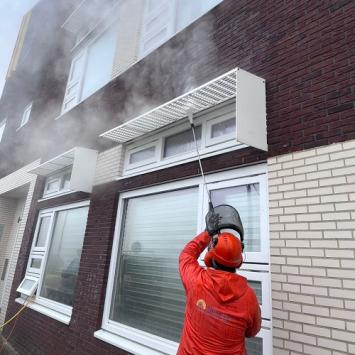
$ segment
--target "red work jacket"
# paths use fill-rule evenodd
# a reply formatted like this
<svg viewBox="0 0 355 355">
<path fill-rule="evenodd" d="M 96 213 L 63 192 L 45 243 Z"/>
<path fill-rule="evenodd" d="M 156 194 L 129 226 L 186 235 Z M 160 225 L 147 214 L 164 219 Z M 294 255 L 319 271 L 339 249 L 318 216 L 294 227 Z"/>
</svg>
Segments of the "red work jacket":
<svg viewBox="0 0 355 355">
<path fill-rule="evenodd" d="M 214 355 L 218 354 L 229 355 L 246 354 L 245 345 L 245 337 L 253 337 L 259 332 L 261 324 L 260 308 L 254 291 L 249 287 L 245 278 L 239 275 L 211 268 L 205 269 L 198 264 L 198 257 L 207 246 L 210 240 L 208 233 L 204 231 L 188 243 L 180 254 L 179 263 L 180 274 L 186 293 L 187 300 L 184 324 L 178 355 Z"/>
</svg>

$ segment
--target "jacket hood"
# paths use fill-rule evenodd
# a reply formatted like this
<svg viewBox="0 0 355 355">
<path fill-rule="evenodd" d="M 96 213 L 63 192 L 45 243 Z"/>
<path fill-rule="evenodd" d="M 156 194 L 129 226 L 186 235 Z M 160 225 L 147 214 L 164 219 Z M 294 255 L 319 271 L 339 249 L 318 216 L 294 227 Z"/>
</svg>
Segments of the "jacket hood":
<svg viewBox="0 0 355 355">
<path fill-rule="evenodd" d="M 234 301 L 238 299 L 244 295 L 247 290 L 248 286 L 246 278 L 237 274 L 233 274 L 228 272 L 212 269 L 214 268 L 208 268 L 207 271 L 211 279 L 213 286 L 210 290 L 221 303 L 229 302 Z"/>
</svg>

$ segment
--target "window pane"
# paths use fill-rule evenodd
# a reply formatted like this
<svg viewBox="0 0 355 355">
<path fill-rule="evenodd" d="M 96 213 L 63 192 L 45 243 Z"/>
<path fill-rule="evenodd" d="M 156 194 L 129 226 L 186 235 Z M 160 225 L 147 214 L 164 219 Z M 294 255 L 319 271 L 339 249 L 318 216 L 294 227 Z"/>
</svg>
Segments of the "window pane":
<svg viewBox="0 0 355 355">
<path fill-rule="evenodd" d="M 129 159 L 129 163 L 132 164 L 144 161 L 149 159 L 154 158 L 155 154 L 155 146 L 152 146 L 138 151 L 131 154 Z"/>
<path fill-rule="evenodd" d="M 40 296 L 71 306 L 73 302 L 73 296 L 75 288 L 86 225 L 88 211 L 88 207 L 84 207 L 65 211 L 57 212 L 55 225 L 43 280 Z"/>
<path fill-rule="evenodd" d="M 183 132 L 170 136 L 165 139 L 164 150 L 164 157 L 170 157 L 177 154 L 180 154 L 191 151 L 195 149 L 195 145 L 193 137 L 192 129 L 190 129 Z M 198 147 L 201 143 L 201 126 L 197 126 L 195 130 Z"/>
<path fill-rule="evenodd" d="M 0 126 L 0 142 L 1 142 L 5 128 L 6 124 L 5 123 L 1 123 Z"/>
<path fill-rule="evenodd" d="M 201 14 L 202 16 L 202 1 L 180 0 L 179 2 L 177 18 L 177 31 L 179 31 L 186 27 L 197 19 Z"/>
<path fill-rule="evenodd" d="M 177 19 L 177 32 L 183 29 L 192 23 L 210 10 L 215 6 L 223 0 L 204 0 L 199 1 L 183 0 L 179 0 Z"/>
<path fill-rule="evenodd" d="M 69 82 L 80 79 L 81 74 L 83 69 L 84 62 L 84 58 L 85 58 L 83 54 L 81 54 L 75 58 L 74 59 L 72 63 L 72 67 L 71 74 L 69 80 Z"/>
<path fill-rule="evenodd" d="M 36 243 L 36 247 L 44 247 L 46 242 L 48 231 L 49 226 L 51 217 L 43 217 L 42 219 L 41 217 L 40 223 L 39 230 Z"/>
<path fill-rule="evenodd" d="M 212 201 L 215 206 L 222 204 L 228 204 L 236 208 L 240 215 L 243 225 L 245 233 L 245 251 L 250 252 L 261 252 L 260 233 L 260 209 L 259 186 L 258 184 L 249 184 L 246 185 L 216 190 L 211 191 Z"/>
<path fill-rule="evenodd" d="M 236 128 L 236 118 L 232 118 L 215 124 L 211 126 L 211 138 L 215 138 L 231 134 L 231 133 L 235 132 Z"/>
<path fill-rule="evenodd" d="M 71 171 L 66 173 L 65 173 L 63 177 L 62 176 L 61 185 L 61 190 L 65 189 L 66 190 L 70 188 L 70 181 L 71 175 Z"/>
<path fill-rule="evenodd" d="M 47 183 L 46 188 L 46 193 L 58 191 L 60 187 L 60 180 L 58 179 L 51 181 Z"/>
<path fill-rule="evenodd" d="M 22 117 L 21 126 L 25 125 L 29 120 L 32 106 L 32 104 L 31 104 L 25 108 L 24 112 Z"/>
<path fill-rule="evenodd" d="M 263 355 L 263 342 L 262 338 L 258 337 L 253 337 L 255 338 L 246 338 L 246 346 L 247 354 L 250 355 Z"/>
<path fill-rule="evenodd" d="M 254 281 L 248 280 L 248 285 L 255 291 L 259 304 L 262 305 L 262 283 L 259 281 Z"/>
<path fill-rule="evenodd" d="M 32 258 L 30 267 L 33 268 L 39 269 L 41 266 L 42 259 L 36 258 Z"/>
<path fill-rule="evenodd" d="M 116 35 L 115 26 L 114 26 L 101 35 L 88 49 L 88 53 L 86 69 L 84 75 L 84 81 L 82 95 L 81 99 L 83 100 L 103 86 L 110 80 L 113 68 L 113 62 L 115 50 L 115 43 Z"/>
<path fill-rule="evenodd" d="M 36 281 L 27 279 L 25 279 L 22 284 L 21 287 L 24 290 L 30 290 L 32 288 Z"/>
<path fill-rule="evenodd" d="M 184 245 L 196 234 L 198 190 L 197 188 L 182 190 L 129 199 L 127 205 L 124 226 L 122 252 L 119 258 L 110 315 L 110 319 L 147 332 L 175 341 L 179 341 L 184 316 L 185 298 L 178 271 L 178 257 Z"/>
</svg>

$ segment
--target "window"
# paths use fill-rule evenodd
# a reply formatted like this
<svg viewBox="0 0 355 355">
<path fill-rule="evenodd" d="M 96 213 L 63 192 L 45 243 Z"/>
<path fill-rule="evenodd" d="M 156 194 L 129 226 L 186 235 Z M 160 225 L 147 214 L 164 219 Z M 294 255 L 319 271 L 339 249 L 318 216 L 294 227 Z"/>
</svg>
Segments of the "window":
<svg viewBox="0 0 355 355">
<path fill-rule="evenodd" d="M 0 122 L 0 142 L 1 142 L 4 132 L 6 125 L 6 119 Z"/>
<path fill-rule="evenodd" d="M 24 125 L 28 123 L 30 116 L 32 107 L 32 103 L 31 103 L 25 108 L 22 118 L 21 123 L 19 128 L 23 127 Z"/>
<path fill-rule="evenodd" d="M 36 304 L 70 317 L 72 308 L 74 294 L 78 272 L 88 213 L 88 202 L 82 202 L 71 205 L 58 207 L 40 212 L 28 264 L 25 278 L 17 291 L 27 295 L 29 291 L 25 291 L 33 286 L 33 280 L 38 280 L 38 289 L 36 295 Z"/>
<path fill-rule="evenodd" d="M 180 337 L 184 315 L 185 299 L 178 272 L 178 256 L 184 246 L 196 233 L 204 228 L 204 217 L 208 209 L 208 201 L 201 177 L 184 181 L 122 193 L 120 197 L 106 298 L 102 329 L 95 336 L 118 346 L 125 346 L 126 351 L 133 350 L 138 354 L 145 354 L 145 346 L 162 353 L 175 354 Z M 271 340 L 270 321 L 271 317 L 270 272 L 268 261 L 268 242 L 262 242 L 261 239 L 268 239 L 267 226 L 264 222 L 267 218 L 266 180 L 263 167 L 257 166 L 207 176 L 208 186 L 212 193 L 214 203 L 234 203 L 240 198 L 240 206 L 236 206 L 240 212 L 246 231 L 245 263 L 239 273 L 247 278 L 249 283 L 255 290 L 262 309 L 263 330 L 255 341 L 248 344 L 248 349 L 254 349 L 254 354 L 268 353 L 264 343 Z M 232 197 L 227 202 L 224 188 L 235 189 L 230 192 Z M 249 214 L 249 210 L 256 210 L 254 214 Z"/>
<path fill-rule="evenodd" d="M 125 168 L 124 171 L 126 175 L 149 170 L 166 165 L 170 165 L 174 163 L 180 163 L 184 160 L 192 160 L 196 159 L 196 147 L 190 126 L 187 120 L 175 126 L 164 130 L 150 138 L 145 138 L 133 143 L 128 144 L 126 150 Z M 204 157 L 230 150 L 231 148 L 241 146 L 236 140 L 236 131 L 235 106 L 229 102 L 201 113 L 194 118 L 196 139 L 200 154 Z"/>
<path fill-rule="evenodd" d="M 170 157 L 175 155 L 180 154 L 194 150 L 196 147 L 193 136 L 192 130 L 188 129 L 180 133 L 165 138 L 164 147 L 164 155 L 163 153 L 164 158 Z M 201 126 L 195 127 L 195 132 L 197 144 L 199 147 L 201 144 Z"/>
<path fill-rule="evenodd" d="M 36 290 L 38 286 L 38 278 L 33 277 L 29 276 L 26 276 L 23 280 L 20 285 L 17 289 L 17 293 L 18 292 L 27 296 L 33 296 L 33 295 Z"/>
<path fill-rule="evenodd" d="M 181 0 L 146 0 L 145 11 L 143 22 L 141 42 L 140 57 L 143 57 L 158 47 L 169 39 L 174 35 L 189 25 L 222 1 L 223 0 L 205 0 L 201 1 Z"/>
<path fill-rule="evenodd" d="M 62 111 L 66 112 L 92 94 L 97 90 L 103 86 L 110 80 L 112 72 L 115 49 L 116 35 L 116 26 L 112 25 L 106 30 L 89 41 L 85 48 L 81 49 L 73 58 L 68 80 Z"/>
<path fill-rule="evenodd" d="M 43 197 L 49 197 L 60 194 L 70 191 L 70 181 L 71 177 L 72 167 L 63 170 L 47 177 L 44 190 Z"/>
</svg>

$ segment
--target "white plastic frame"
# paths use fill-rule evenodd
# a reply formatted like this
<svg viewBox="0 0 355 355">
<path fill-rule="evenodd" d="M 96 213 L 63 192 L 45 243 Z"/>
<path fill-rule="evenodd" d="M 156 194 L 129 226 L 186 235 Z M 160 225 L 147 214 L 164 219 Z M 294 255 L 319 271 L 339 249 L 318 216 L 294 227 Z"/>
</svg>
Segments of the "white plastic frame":
<svg viewBox="0 0 355 355">
<path fill-rule="evenodd" d="M 209 191 L 218 190 L 220 189 L 236 187 L 255 183 L 259 184 L 259 189 L 260 193 L 259 204 L 260 217 L 259 221 L 260 225 L 260 252 L 245 252 L 244 263 L 270 263 L 269 238 L 268 211 L 268 204 L 267 181 L 266 175 L 257 175 L 244 178 L 240 178 L 229 180 L 212 183 L 208 184 Z M 206 195 L 205 200 L 204 212 L 207 213 L 208 209 L 208 201 L 207 194 L 205 191 Z M 244 242 L 248 239 L 244 236 Z"/>
<path fill-rule="evenodd" d="M 38 217 L 34 236 L 32 248 L 31 253 L 44 253 L 47 248 L 48 244 L 49 235 L 51 235 L 52 228 L 53 224 L 54 213 L 52 211 L 48 212 L 43 211 L 42 213 L 41 211 Z M 40 224 L 41 219 L 46 218 L 46 217 L 50 218 L 49 226 L 46 237 L 44 246 L 36 246 L 37 240 L 39 235 L 39 231 L 41 223 Z"/>
<path fill-rule="evenodd" d="M 40 275 L 43 267 L 43 262 L 44 256 L 42 255 L 31 254 L 31 255 L 29 258 L 27 269 L 28 274 L 29 273 L 32 273 Z M 36 268 L 31 266 L 32 262 L 33 259 L 37 259 L 41 261 L 41 264 L 39 268 Z"/>
<path fill-rule="evenodd" d="M 47 177 L 45 184 L 44 192 L 43 194 L 43 198 L 51 197 L 59 195 L 66 193 L 70 191 L 70 187 L 68 188 L 62 188 L 62 186 L 65 176 L 72 173 L 72 166 L 68 168 L 66 168 Z M 52 182 L 57 182 L 57 188 L 49 190 L 48 188 L 51 183 L 54 183 Z"/>
<path fill-rule="evenodd" d="M 158 139 L 147 144 L 133 148 L 127 151 L 125 155 L 125 165 L 127 168 L 127 170 L 138 168 L 143 166 L 157 162 L 159 159 L 159 148 Z M 154 155 L 150 158 L 134 163 L 130 163 L 130 159 L 132 155 L 133 154 L 149 148 L 152 148 L 150 147 L 154 147 L 155 151 L 154 150 Z"/>
<path fill-rule="evenodd" d="M 219 144 L 230 140 L 234 140 L 235 138 L 235 130 L 226 135 L 222 135 L 214 138 L 212 138 L 212 127 L 217 124 L 232 119 L 236 120 L 236 119 L 235 115 L 231 114 L 231 117 L 225 116 L 217 117 L 214 119 L 208 120 L 206 123 L 206 147 L 216 144 Z"/>
<path fill-rule="evenodd" d="M 271 300 L 271 278 L 269 272 L 247 271 L 243 270 L 239 270 L 237 273 L 251 281 L 256 281 L 261 282 L 262 298 L 263 302 L 261 306 L 261 316 L 265 319 L 270 320 L 272 316 L 272 307 L 271 302 L 266 302 Z"/>
<path fill-rule="evenodd" d="M 45 308 L 49 310 L 44 313 L 55 319 L 62 321 L 63 317 L 62 315 L 66 316 L 66 320 L 71 317 L 72 311 L 72 307 L 44 298 L 39 295 L 43 282 L 43 278 L 47 261 L 50 242 L 49 241 L 52 237 L 55 223 L 56 213 L 62 211 L 84 207 L 88 207 L 90 204 L 89 200 L 66 205 L 59 206 L 41 211 L 38 217 L 35 233 L 35 237 L 34 237 L 27 267 L 26 278 L 30 279 L 34 279 L 38 280 L 35 295 L 35 303 L 43 307 L 38 308 L 43 310 Z M 35 247 L 37 240 L 40 222 L 40 218 L 51 216 L 51 218 L 46 239 L 45 247 Z M 42 259 L 40 271 L 30 267 L 32 258 L 40 258 Z M 32 275 L 28 277 L 27 273 L 37 274 L 36 276 Z M 28 294 L 21 291 L 18 291 L 24 294 Z M 31 308 L 36 309 L 36 306 Z"/>
<path fill-rule="evenodd" d="M 125 209 L 125 201 L 134 197 L 143 196 L 194 187 L 198 187 L 198 206 L 207 206 L 206 194 L 202 182 L 202 178 L 198 177 L 181 181 L 121 193 L 119 199 L 111 258 L 109 273 L 106 292 L 102 325 L 102 329 L 97 331 L 94 335 L 98 338 L 135 354 L 147 355 L 148 354 L 176 354 L 178 344 L 168 340 L 128 326 L 114 321 L 110 320 L 110 314 L 117 263 L 121 234 L 121 222 L 123 218 Z M 217 184 L 224 180 L 223 183 L 230 183 L 236 180 L 245 184 L 245 180 L 251 179 L 261 181 L 265 176 L 266 168 L 264 164 L 260 164 L 231 171 L 213 174 L 206 177 L 208 182 Z M 198 211 L 196 225 L 196 234 L 203 229 L 205 224 L 204 217 L 207 209 L 203 207 Z M 264 185 L 259 187 L 261 191 Z"/>
<path fill-rule="evenodd" d="M 196 160 L 197 158 L 195 148 L 187 152 L 164 158 L 164 146 L 166 138 L 190 129 L 189 123 L 186 118 L 185 122 L 178 122 L 171 127 L 162 129 L 154 134 L 146 136 L 126 145 L 126 150 L 123 176 L 128 176 L 144 172 L 148 172 L 163 168 Z M 244 147 L 244 145 L 240 144 L 235 138 L 235 131 L 232 136 L 228 135 L 219 137 L 216 140 L 208 141 L 208 126 L 235 117 L 235 99 L 209 109 L 202 113 L 196 114 L 194 121 L 195 126 L 201 125 L 201 143 L 199 149 L 200 154 L 202 158 L 208 157 L 216 154 Z M 156 155 L 155 159 L 146 160 L 136 164 L 129 164 L 130 154 L 150 146 L 151 145 L 156 145 Z"/>
<path fill-rule="evenodd" d="M 32 296 L 35 292 L 38 287 L 39 279 L 38 277 L 37 277 L 26 275 L 20 284 L 16 291 L 20 293 L 28 296 Z M 23 285 L 27 279 L 34 282 L 30 289 L 23 288 Z"/>
</svg>

